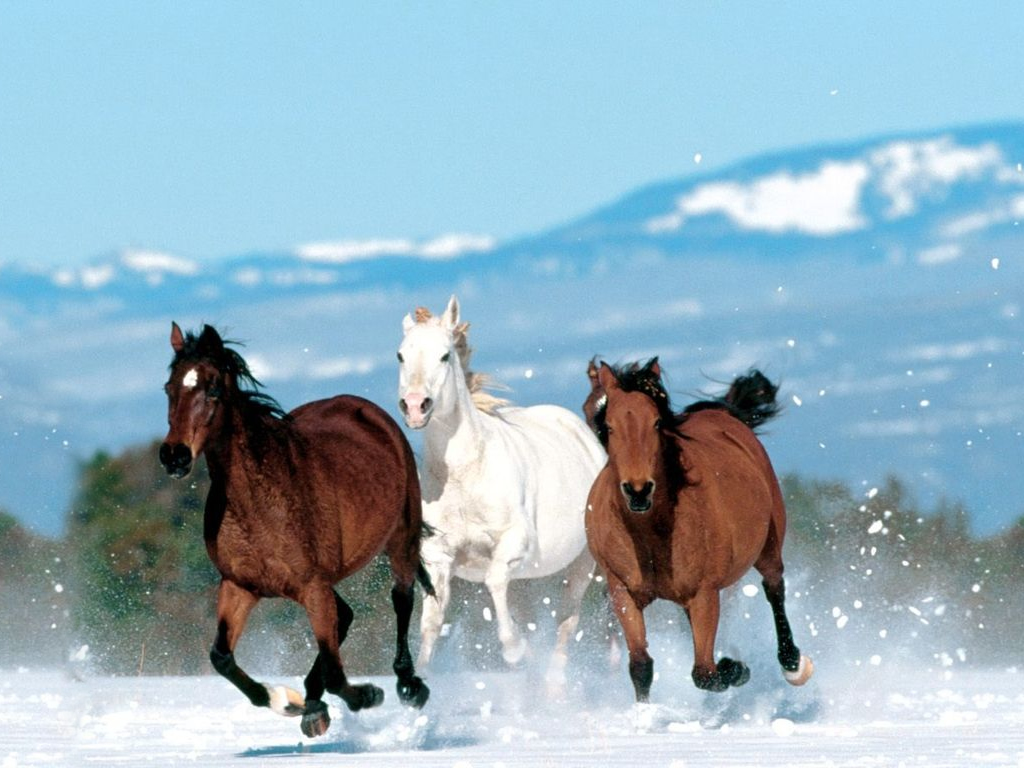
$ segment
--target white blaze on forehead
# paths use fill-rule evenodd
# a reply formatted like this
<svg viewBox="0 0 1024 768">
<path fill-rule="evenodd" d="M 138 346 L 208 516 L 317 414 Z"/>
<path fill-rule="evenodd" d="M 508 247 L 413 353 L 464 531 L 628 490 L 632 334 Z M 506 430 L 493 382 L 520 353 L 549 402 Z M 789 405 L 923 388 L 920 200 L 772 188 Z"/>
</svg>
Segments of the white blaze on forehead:
<svg viewBox="0 0 1024 768">
<path fill-rule="evenodd" d="M 183 378 L 182 385 L 188 388 L 194 388 L 198 382 L 198 375 L 197 370 L 194 368 L 188 371 Z"/>
</svg>

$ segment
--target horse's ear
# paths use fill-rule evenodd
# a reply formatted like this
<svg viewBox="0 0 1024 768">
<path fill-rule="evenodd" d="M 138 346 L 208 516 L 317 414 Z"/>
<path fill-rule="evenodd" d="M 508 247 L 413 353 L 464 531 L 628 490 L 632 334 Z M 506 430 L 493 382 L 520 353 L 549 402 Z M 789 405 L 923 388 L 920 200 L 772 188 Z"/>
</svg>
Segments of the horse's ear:
<svg viewBox="0 0 1024 768">
<path fill-rule="evenodd" d="M 206 324 L 199 338 L 198 348 L 207 354 L 216 355 L 224 350 L 224 346 L 223 341 L 220 335 L 214 327 Z"/>
<path fill-rule="evenodd" d="M 592 389 L 597 387 L 599 384 L 598 376 L 599 372 L 596 363 L 596 358 L 592 358 L 588 363 L 587 372 L 588 379 L 590 380 Z"/>
<path fill-rule="evenodd" d="M 453 293 L 443 314 L 443 322 L 445 327 L 450 331 L 454 331 L 459 323 L 460 308 L 459 303 L 455 295 Z"/>
<path fill-rule="evenodd" d="M 661 370 L 658 356 L 653 357 L 644 368 L 660 379 L 661 377 Z"/>
<path fill-rule="evenodd" d="M 403 319 L 402 324 L 403 334 L 408 334 L 412 327 L 416 324 L 412 317 L 411 313 L 407 313 Z"/>
<path fill-rule="evenodd" d="M 606 363 L 602 362 L 598 371 L 598 382 L 604 389 L 606 393 L 620 389 L 619 384 L 614 372 L 610 366 Z"/>
<path fill-rule="evenodd" d="M 170 342 L 173 350 L 177 353 L 181 352 L 184 347 L 185 342 L 183 333 L 177 323 L 172 321 L 172 327 L 170 337 Z"/>
</svg>

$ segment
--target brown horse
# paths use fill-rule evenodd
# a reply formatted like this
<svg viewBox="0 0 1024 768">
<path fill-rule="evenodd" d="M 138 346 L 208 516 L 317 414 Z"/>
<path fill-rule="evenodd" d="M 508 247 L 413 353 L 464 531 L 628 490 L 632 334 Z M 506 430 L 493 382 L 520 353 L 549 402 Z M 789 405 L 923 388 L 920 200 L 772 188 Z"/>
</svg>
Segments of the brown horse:
<svg viewBox="0 0 1024 768">
<path fill-rule="evenodd" d="M 430 690 L 415 673 L 407 642 L 416 578 L 430 595 L 434 592 L 418 555 L 422 530 L 420 489 L 412 451 L 399 426 L 377 405 L 353 395 L 310 402 L 285 415 L 274 400 L 256 390 L 258 385 L 243 358 L 208 324 L 199 335 L 185 334 L 173 323 L 170 340 L 174 353 L 167 384 L 169 433 L 160 449 L 160 460 L 171 476 L 185 477 L 200 454 L 205 454 L 211 481 L 205 509 L 204 534 L 208 554 L 222 576 L 217 603 L 217 636 L 210 655 L 214 668 L 243 692 L 255 706 L 266 706 L 281 714 L 302 717 L 301 729 L 308 736 L 323 735 L 330 725 L 327 707 L 321 700 L 325 690 L 341 697 L 352 711 L 381 704 L 384 692 L 372 684 L 352 685 L 345 677 L 339 652 L 354 613 L 333 588 L 336 583 L 367 565 L 381 550 L 387 553 L 394 579 L 392 601 L 397 620 L 397 649 L 394 665 L 400 699 L 418 708 L 426 702 Z M 306 697 L 280 686 L 271 687 L 253 680 L 235 663 L 234 650 L 253 607 L 263 597 L 286 597 L 305 607 L 320 652 L 305 680 Z"/>
<path fill-rule="evenodd" d="M 607 578 L 610 596 L 623 629 L 630 656 L 630 674 L 638 701 L 647 701 L 653 676 L 653 662 L 648 653 L 643 611 L 655 598 L 669 599 L 683 606 L 691 623 L 694 646 L 693 682 L 701 689 L 719 691 L 747 682 L 750 671 L 744 663 L 727 658 L 714 662 L 714 644 L 720 615 L 720 590 L 735 583 L 752 566 L 758 570 L 773 614 L 778 641 L 778 659 L 788 682 L 800 686 L 810 678 L 814 666 L 797 648 L 785 613 L 782 550 L 786 521 L 780 488 L 764 448 L 734 406 L 723 401 L 707 401 L 680 415 L 672 412 L 656 358 L 645 365 L 616 370 L 602 363 L 596 378 L 606 397 L 603 426 L 607 436 L 608 462 L 590 491 L 586 519 L 588 542 Z"/>
</svg>

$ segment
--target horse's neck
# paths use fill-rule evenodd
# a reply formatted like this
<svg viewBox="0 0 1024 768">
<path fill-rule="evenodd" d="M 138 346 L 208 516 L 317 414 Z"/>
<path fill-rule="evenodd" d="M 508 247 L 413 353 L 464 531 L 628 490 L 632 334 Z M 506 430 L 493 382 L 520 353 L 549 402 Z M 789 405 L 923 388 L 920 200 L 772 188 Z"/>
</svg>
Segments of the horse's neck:
<svg viewBox="0 0 1024 768">
<path fill-rule="evenodd" d="M 258 454 L 255 444 L 259 442 L 265 445 L 270 436 L 266 435 L 258 441 L 253 434 L 258 428 L 269 432 L 267 425 L 250 423 L 241 411 L 234 409 L 230 416 L 231 425 L 219 439 L 212 441 L 205 450 L 211 481 L 222 486 L 235 504 L 240 504 L 261 493 L 260 489 L 253 484 L 252 479 L 264 477 L 267 473 L 266 457 Z"/>
<path fill-rule="evenodd" d="M 428 464 L 443 464 L 450 469 L 474 462 L 481 452 L 487 431 L 485 421 L 488 417 L 477 409 L 463 379 L 454 383 L 445 394 L 450 406 L 433 417 L 425 429 L 425 459 Z M 460 369 L 457 374 L 463 376 Z"/>
</svg>

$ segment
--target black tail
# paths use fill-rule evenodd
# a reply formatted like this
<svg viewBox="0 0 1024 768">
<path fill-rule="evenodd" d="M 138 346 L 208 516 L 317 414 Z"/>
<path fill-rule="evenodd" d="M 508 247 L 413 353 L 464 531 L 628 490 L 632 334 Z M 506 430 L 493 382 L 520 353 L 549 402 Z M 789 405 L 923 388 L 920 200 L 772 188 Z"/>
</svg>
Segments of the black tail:
<svg viewBox="0 0 1024 768">
<path fill-rule="evenodd" d="M 429 596 L 436 597 L 436 593 L 429 574 L 420 560 L 417 566 L 416 577 L 424 591 Z M 421 538 L 426 538 L 435 534 L 434 528 L 424 521 L 421 524 Z"/>
<path fill-rule="evenodd" d="M 723 396 L 715 399 L 699 401 L 688 406 L 683 412 L 683 416 L 702 410 L 713 409 L 724 409 L 751 428 L 756 429 L 779 414 L 781 409 L 776 400 L 778 385 L 774 384 L 759 370 L 751 369 L 744 375 L 738 376 L 732 383 L 727 393 Z"/>
<path fill-rule="evenodd" d="M 762 373 L 756 369 L 750 369 L 747 374 L 739 376 L 735 379 L 723 399 L 729 406 L 732 413 L 754 430 L 779 414 L 780 407 L 776 400 L 778 385 L 774 384 Z"/>
</svg>

